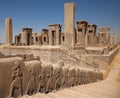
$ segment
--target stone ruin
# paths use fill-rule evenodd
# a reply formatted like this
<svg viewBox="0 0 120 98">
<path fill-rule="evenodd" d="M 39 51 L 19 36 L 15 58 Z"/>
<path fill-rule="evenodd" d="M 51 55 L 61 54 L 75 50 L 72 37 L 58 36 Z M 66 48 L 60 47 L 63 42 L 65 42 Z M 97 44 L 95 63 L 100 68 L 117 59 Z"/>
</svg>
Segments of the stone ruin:
<svg viewBox="0 0 120 98">
<path fill-rule="evenodd" d="M 65 49 L 69 52 L 66 54 L 70 54 L 72 49 L 73 52 L 74 50 L 74 54 L 72 55 L 76 55 L 79 56 L 88 54 L 101 55 L 106 55 L 110 53 L 110 51 L 116 49 L 117 45 L 116 34 L 115 32 L 113 36 L 111 35 L 110 34 L 110 27 L 102 27 L 98 28 L 98 36 L 97 33 L 97 25 L 95 24 L 89 24 L 87 21 L 83 20 L 76 21 L 76 28 L 75 25 L 75 15 L 76 7 L 75 3 L 65 3 L 64 6 L 64 32 L 62 32 L 62 25 L 60 24 L 52 24 L 48 26 L 48 29 L 42 29 L 42 31 L 38 35 L 37 33 L 32 31 L 34 29 L 30 28 L 23 28 L 21 33 L 15 36 L 15 42 L 13 47 L 20 46 L 25 46 L 38 45 L 38 47 L 47 46 L 60 46 L 60 51 L 62 46 L 63 50 Z M 10 18 L 6 18 L 6 44 L 8 45 L 12 45 L 12 19 Z M 33 58 L 32 55 L 21 55 L 22 58 L 26 61 L 27 61 L 31 58 Z M 101 47 L 102 47 L 102 49 L 98 49 Z M 46 59 L 50 59 L 52 58 L 48 58 Z M 88 48 L 91 47 L 93 48 Z M 68 62 L 70 61 L 69 59 Z M 1 57 L 1 53 L 0 55 Z M 72 63 L 74 63 L 73 61 Z"/>
<path fill-rule="evenodd" d="M 17 98 L 26 94 L 28 95 L 32 95 L 38 92 L 41 93 L 47 93 L 68 87 L 70 87 L 85 84 L 98 81 L 103 79 L 103 74 L 99 70 L 82 68 L 78 67 L 70 66 L 65 65 L 63 61 L 58 61 L 58 63 L 57 64 L 53 64 L 47 63 L 49 64 L 43 64 L 40 59 L 39 57 L 35 57 L 31 54 L 21 54 L 19 55 L 8 56 L 2 55 L 0 58 L 0 79 L 1 77 L 0 86 L 0 92 L 1 98 Z"/>
<path fill-rule="evenodd" d="M 70 50 L 79 51 L 80 54 L 101 54 L 101 55 L 104 54 L 103 52 L 105 51 L 105 55 L 106 53 L 108 54 L 109 52 L 110 51 L 106 52 L 106 48 L 105 50 L 103 49 L 101 50 L 97 49 L 100 47 L 105 48 L 111 46 L 112 47 L 117 44 L 117 35 L 115 32 L 114 35 L 112 35 L 110 33 L 110 27 L 99 27 L 98 30 L 98 35 L 97 32 L 97 25 L 95 24 L 89 24 L 87 21 L 83 20 L 76 21 L 76 28 L 75 25 L 75 15 L 76 7 L 75 3 L 65 3 L 64 6 L 64 32 L 62 32 L 62 25 L 60 24 L 54 24 L 48 25 L 48 29 L 42 29 L 42 30 L 38 35 L 35 31 L 34 33 L 33 30 L 34 29 L 25 27 L 26 28 L 22 28 L 22 32 L 15 36 L 14 46 L 27 46 L 36 45 L 41 47 L 44 46 L 60 46 L 66 49 Z M 6 44 L 8 45 L 12 45 L 12 19 L 10 18 L 6 18 Z M 87 49 L 88 47 L 92 47 L 92 49 Z M 98 47 L 98 48 L 94 48 L 94 47 Z"/>
<path fill-rule="evenodd" d="M 0 97 L 3 98 L 17 98 L 26 94 L 28 95 L 32 95 L 38 92 L 41 93 L 47 93 L 61 89 L 74 86 L 81 85 L 89 83 L 96 82 L 103 79 L 103 74 L 100 70 L 99 65 L 97 61 L 93 61 L 94 58 L 91 58 L 92 60 L 88 60 L 87 65 L 89 61 L 90 61 L 92 65 L 93 68 L 82 68 L 79 66 L 74 66 L 78 64 L 73 62 L 74 60 L 72 59 L 76 59 L 78 62 L 78 58 L 82 58 L 82 55 L 91 54 L 100 55 L 104 55 L 109 54 L 110 51 L 117 48 L 116 32 L 112 37 L 110 34 L 110 27 L 103 27 L 99 28 L 98 36 L 96 32 L 97 30 L 97 25 L 93 24 L 88 24 L 88 22 L 84 20 L 77 21 L 76 24 L 76 28 L 74 25 L 75 21 L 75 9 L 76 7 L 74 3 L 65 3 L 64 8 L 64 32 L 62 32 L 62 25 L 60 24 L 52 24 L 48 26 L 48 29 L 42 29 L 41 33 L 37 34 L 36 32 L 32 32 L 33 28 L 23 28 L 21 33 L 15 36 L 15 42 L 13 47 L 12 38 L 12 19 L 10 18 L 6 18 L 6 44 L 10 46 L 8 50 L 13 48 L 19 46 L 20 49 L 20 45 L 24 47 L 22 48 L 27 50 L 26 46 L 37 45 L 41 47 L 42 46 L 61 46 L 58 48 L 59 52 L 58 53 L 54 47 L 52 51 L 47 47 L 47 52 L 39 48 L 37 49 L 40 49 L 39 54 L 35 57 L 32 53 L 28 53 L 23 50 L 21 54 L 10 55 L 14 53 L 9 53 L 11 54 L 9 55 L 4 54 L 4 48 L 2 49 L 3 53 L 0 52 Z M 41 62 L 40 54 L 41 56 L 41 51 L 44 52 L 42 56 L 46 59 L 50 59 L 52 60 L 57 59 L 59 63 L 45 63 Z M 83 64 L 82 59 L 78 65 L 82 64 Z M 63 57 L 61 58 L 67 61 L 63 61 L 59 58 Z M 64 62 L 69 62 L 69 65 L 68 65 Z M 60 55 L 61 53 L 65 55 Z M 44 54 L 44 53 L 48 53 L 49 54 Z M 102 47 L 102 49 L 98 48 Z M 33 51 L 35 52 L 34 48 Z"/>
</svg>

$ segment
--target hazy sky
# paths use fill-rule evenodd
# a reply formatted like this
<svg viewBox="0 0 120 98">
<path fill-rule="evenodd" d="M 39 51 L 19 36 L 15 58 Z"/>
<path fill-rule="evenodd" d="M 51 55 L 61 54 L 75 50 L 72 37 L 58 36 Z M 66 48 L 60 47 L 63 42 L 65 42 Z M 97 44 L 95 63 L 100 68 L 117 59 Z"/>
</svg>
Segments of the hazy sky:
<svg viewBox="0 0 120 98">
<path fill-rule="evenodd" d="M 75 21 L 80 20 L 84 20 L 88 21 L 89 24 L 95 24 L 99 27 L 104 26 L 110 26 L 111 28 L 111 33 L 116 32 L 120 35 L 120 0 L 0 0 L 0 42 L 5 42 L 5 18 L 8 17 L 12 18 L 13 22 L 13 34 L 15 35 L 22 32 L 22 29 L 20 28 L 28 27 L 33 28 L 33 31 L 39 33 L 40 33 L 41 29 L 44 28 L 48 28 L 48 25 L 51 24 L 55 24 L 59 23 L 63 25 L 64 23 L 64 3 L 67 2 L 75 2 L 76 4 L 76 8 Z"/>
</svg>

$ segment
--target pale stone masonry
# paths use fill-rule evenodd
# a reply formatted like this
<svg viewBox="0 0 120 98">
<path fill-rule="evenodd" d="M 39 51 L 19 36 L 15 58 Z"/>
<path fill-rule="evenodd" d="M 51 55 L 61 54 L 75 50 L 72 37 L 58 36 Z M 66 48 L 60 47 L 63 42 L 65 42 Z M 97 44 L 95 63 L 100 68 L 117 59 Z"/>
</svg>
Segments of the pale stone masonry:
<svg viewBox="0 0 120 98">
<path fill-rule="evenodd" d="M 40 32 L 41 36 L 40 34 L 41 43 L 39 44 L 44 45 L 49 45 L 49 37 L 48 32 L 49 34 L 48 29 L 42 29 L 41 34 Z"/>
<path fill-rule="evenodd" d="M 75 25 L 74 27 L 75 23 L 74 25 L 75 13 L 75 3 L 65 3 L 64 6 L 64 27 L 65 41 L 65 46 L 69 48 L 73 48 L 75 43 Z"/>
<path fill-rule="evenodd" d="M 49 45 L 60 45 L 61 43 L 61 25 L 59 24 L 52 24 L 54 25 L 49 25 Z"/>
<path fill-rule="evenodd" d="M 86 39 L 87 29 L 88 23 L 86 21 L 82 20 L 83 21 L 77 21 L 76 24 L 77 25 L 76 30 L 76 37 L 77 41 L 76 42 L 77 46 L 75 47 L 79 47 L 81 49 L 85 49 L 85 44 L 86 42 L 84 41 L 88 41 Z"/>
<path fill-rule="evenodd" d="M 65 3 L 64 8 L 64 32 L 62 32 L 62 24 L 54 24 L 48 25 L 48 29 L 42 29 L 40 33 L 32 32 L 33 28 L 22 28 L 22 33 L 15 36 L 15 44 L 12 43 L 12 20 L 9 18 L 6 19 L 6 43 L 12 46 L 6 45 L 0 45 L 0 76 L 4 76 L 0 81 L 0 98 L 17 98 L 24 95 L 32 95 L 38 92 L 45 96 L 45 94 L 52 98 L 52 96 L 46 93 L 54 92 L 54 98 L 61 98 L 62 96 L 55 95 L 55 92 L 60 89 L 74 87 L 72 86 L 84 85 L 88 83 L 96 82 L 101 80 L 105 77 L 107 77 L 108 73 L 113 66 L 113 61 L 117 58 L 113 59 L 118 53 L 120 56 L 119 50 L 119 46 L 117 42 L 117 37 L 115 32 L 114 35 L 110 35 L 110 27 L 103 27 L 99 28 L 99 34 L 96 33 L 97 25 L 93 24 L 89 24 L 86 20 L 80 20 L 76 22 L 76 28 L 74 24 L 75 20 L 75 3 Z M 76 93 L 75 91 L 76 96 L 71 94 L 71 97 L 68 95 L 72 92 L 68 90 L 70 92 L 67 92 L 64 98 L 68 97 L 68 98 L 79 97 L 80 92 Z M 91 93 L 93 95 L 93 89 Z M 106 98 L 110 98 L 107 95 Z M 109 67 L 110 63 L 112 65 Z M 43 96 L 39 98 L 44 98 Z M 120 57 L 117 57 L 118 60 Z M 105 94 L 100 93 L 103 95 Z"/>
<path fill-rule="evenodd" d="M 65 49 L 72 50 L 74 50 L 81 54 L 92 53 L 95 51 L 97 51 L 96 48 L 92 48 L 96 50 L 87 50 L 91 48 L 87 48 L 89 47 L 101 47 L 102 45 L 103 49 L 105 47 L 109 47 L 109 45 L 113 46 L 117 44 L 117 36 L 116 34 L 112 35 L 110 35 L 110 27 L 100 27 L 97 35 L 97 25 L 95 24 L 89 24 L 86 20 L 82 20 L 76 21 L 76 28 L 75 25 L 75 13 L 76 7 L 75 3 L 65 3 L 64 6 L 64 23 L 63 25 L 59 24 L 50 24 L 47 29 L 42 29 L 42 30 L 38 35 L 36 32 L 32 32 L 32 29 L 30 28 L 23 28 L 22 31 L 23 31 L 22 34 L 16 35 L 15 38 L 15 45 L 24 45 L 28 46 L 31 45 L 48 46 L 59 46 Z M 10 33 L 6 35 L 6 38 L 8 40 L 10 40 L 11 39 L 7 37 L 7 35 L 12 34 Z M 62 26 L 64 27 L 64 31 L 62 33 Z M 103 51 L 102 53 L 103 50 L 101 50 L 100 52 L 102 55 Z M 93 52 L 88 52 L 88 51 L 92 51 Z"/>
<path fill-rule="evenodd" d="M 6 18 L 5 20 L 6 32 L 6 44 L 11 45 L 12 43 L 12 19 L 10 18 Z"/>
<path fill-rule="evenodd" d="M 22 34 L 22 44 L 25 45 L 32 45 L 32 28 L 23 28 L 22 31 L 23 31 Z"/>
<path fill-rule="evenodd" d="M 17 45 L 21 45 L 21 34 L 17 35 L 15 37 L 15 44 Z"/>
<path fill-rule="evenodd" d="M 88 32 L 87 37 L 87 46 L 95 46 L 97 44 L 96 39 L 96 32 L 97 26 L 94 24 L 90 24 L 92 25 L 88 25 L 88 29 L 87 34 Z"/>
<path fill-rule="evenodd" d="M 99 29 L 98 27 L 99 33 L 98 37 L 99 35 L 99 44 L 102 45 L 110 45 L 110 27 L 100 27 Z"/>
<path fill-rule="evenodd" d="M 38 42 L 37 33 L 36 32 L 32 32 L 32 44 L 37 44 Z"/>
</svg>

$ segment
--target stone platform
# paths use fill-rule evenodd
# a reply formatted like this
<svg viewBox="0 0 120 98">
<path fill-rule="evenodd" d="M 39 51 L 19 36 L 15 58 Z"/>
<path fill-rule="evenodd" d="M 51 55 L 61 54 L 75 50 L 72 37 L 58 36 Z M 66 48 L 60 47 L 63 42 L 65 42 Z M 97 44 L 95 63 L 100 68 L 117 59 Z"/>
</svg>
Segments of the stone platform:
<svg viewBox="0 0 120 98">
<path fill-rule="evenodd" d="M 65 49 L 60 47 L 61 46 L 37 46 L 33 45 L 35 46 L 0 46 L 0 49 L 1 53 L 8 55 L 25 54 L 30 53 L 34 55 L 35 56 L 39 56 L 42 62 L 45 63 L 56 63 L 60 61 L 60 60 L 65 61 L 63 62 L 67 65 L 73 66 L 77 66 L 87 68 L 91 68 L 95 67 L 90 65 L 99 65 L 99 68 L 102 70 L 108 69 L 107 68 L 111 62 L 114 57 L 117 53 L 119 49 L 119 47 L 114 49 L 107 54 L 102 55 L 90 54 L 84 54 L 84 55 L 79 53 L 79 52 L 74 51 L 66 50 Z"/>
</svg>

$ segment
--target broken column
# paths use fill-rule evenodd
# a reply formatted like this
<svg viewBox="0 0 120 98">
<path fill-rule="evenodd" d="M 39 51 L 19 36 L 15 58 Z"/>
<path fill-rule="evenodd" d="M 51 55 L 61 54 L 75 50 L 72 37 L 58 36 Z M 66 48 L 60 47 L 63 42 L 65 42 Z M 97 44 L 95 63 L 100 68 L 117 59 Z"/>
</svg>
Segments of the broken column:
<svg viewBox="0 0 120 98">
<path fill-rule="evenodd" d="M 11 45 L 12 43 L 12 19 L 10 18 L 6 18 L 5 21 L 6 33 L 6 44 Z"/>
<path fill-rule="evenodd" d="M 75 29 L 74 25 L 75 11 L 75 3 L 65 3 L 64 6 L 64 26 L 65 40 L 65 44 L 64 42 L 65 47 L 69 48 L 73 48 L 75 43 Z"/>
</svg>

